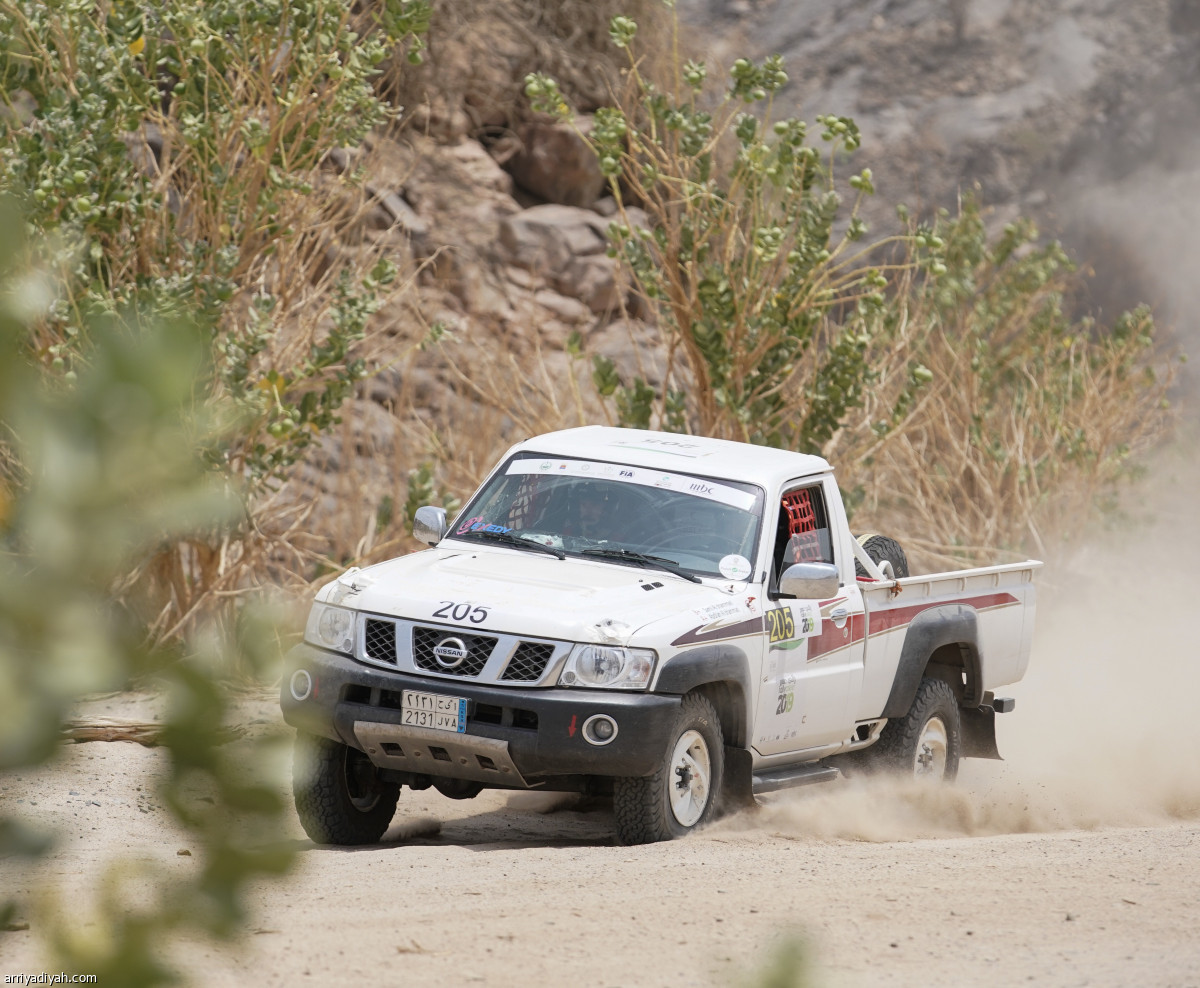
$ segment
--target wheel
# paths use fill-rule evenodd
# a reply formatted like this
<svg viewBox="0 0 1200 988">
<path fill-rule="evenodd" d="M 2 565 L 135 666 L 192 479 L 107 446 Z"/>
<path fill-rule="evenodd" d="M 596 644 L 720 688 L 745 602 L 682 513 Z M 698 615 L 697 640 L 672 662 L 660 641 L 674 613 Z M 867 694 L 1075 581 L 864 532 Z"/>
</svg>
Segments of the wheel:
<svg viewBox="0 0 1200 988">
<path fill-rule="evenodd" d="M 293 769 L 293 793 L 298 815 L 306 833 L 314 842 L 341 845 L 373 844 L 383 835 L 395 814 L 400 785 L 382 780 L 377 769 L 361 751 L 326 738 L 298 732 L 294 746 Z"/>
<path fill-rule="evenodd" d="M 906 555 L 902 547 L 896 540 L 880 535 L 865 535 L 857 537 L 859 542 L 872 560 L 878 564 L 886 562 L 890 564 L 894 578 L 899 579 L 910 576 Z M 862 578 L 868 575 L 862 564 L 856 561 L 856 574 Z"/>
<path fill-rule="evenodd" d="M 905 717 L 889 721 L 882 730 L 879 740 L 869 751 L 875 753 L 874 764 L 898 773 L 929 781 L 952 781 L 956 776 L 961 755 L 961 722 L 957 700 L 951 686 L 943 680 L 926 678 L 921 681 L 909 711 Z"/>
<path fill-rule="evenodd" d="M 664 759 L 657 772 L 648 778 L 618 778 L 614 785 L 614 810 L 619 840 L 625 844 L 644 844 L 683 836 L 713 819 L 720 801 L 720 789 L 724 768 L 724 749 L 719 720 L 711 703 L 700 694 L 689 694 L 684 699 L 675 719 Z"/>
</svg>

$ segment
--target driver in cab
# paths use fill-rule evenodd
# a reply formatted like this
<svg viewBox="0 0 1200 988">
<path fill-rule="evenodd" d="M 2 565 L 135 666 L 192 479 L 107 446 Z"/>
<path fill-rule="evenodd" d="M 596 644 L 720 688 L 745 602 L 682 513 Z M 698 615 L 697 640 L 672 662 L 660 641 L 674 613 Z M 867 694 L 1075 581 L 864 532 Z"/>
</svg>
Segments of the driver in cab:
<svg viewBox="0 0 1200 988">
<path fill-rule="evenodd" d="M 616 538 L 614 531 L 618 518 L 616 499 L 609 492 L 598 484 L 585 484 L 576 492 L 574 518 L 564 527 L 563 534 L 569 536 L 577 536 L 597 540 L 606 540 Z"/>
</svg>

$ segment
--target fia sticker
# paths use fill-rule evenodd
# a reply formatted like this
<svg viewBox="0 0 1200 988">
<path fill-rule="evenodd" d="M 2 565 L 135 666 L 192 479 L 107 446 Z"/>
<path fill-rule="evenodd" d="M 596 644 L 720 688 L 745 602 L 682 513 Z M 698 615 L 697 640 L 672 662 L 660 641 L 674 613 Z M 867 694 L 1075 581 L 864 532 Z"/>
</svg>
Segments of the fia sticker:
<svg viewBox="0 0 1200 988">
<path fill-rule="evenodd" d="M 719 562 L 719 571 L 725 578 L 733 580 L 746 580 L 751 574 L 751 564 L 744 556 L 737 554 L 725 555 Z"/>
</svg>

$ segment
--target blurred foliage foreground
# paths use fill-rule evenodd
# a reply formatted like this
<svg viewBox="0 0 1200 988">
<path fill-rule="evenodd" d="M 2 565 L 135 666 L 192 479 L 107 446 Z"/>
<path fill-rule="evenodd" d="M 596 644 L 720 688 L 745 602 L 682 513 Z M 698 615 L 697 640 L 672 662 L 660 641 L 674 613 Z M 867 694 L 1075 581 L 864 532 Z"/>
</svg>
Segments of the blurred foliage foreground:
<svg viewBox="0 0 1200 988">
<path fill-rule="evenodd" d="M 50 282 L 23 261 L 22 247 L 10 235 L 25 225 L 11 205 L 0 203 L 0 446 L 5 468 L 0 474 L 0 774 L 51 761 L 72 702 L 90 692 L 123 689 L 135 678 L 164 691 L 168 699 L 161 737 L 167 763 L 157 789 L 181 838 L 199 850 L 185 880 L 145 862 L 112 864 L 93 895 L 94 913 L 78 900 L 62 910 L 52 902 L 0 904 L 0 930 L 11 923 L 17 909 L 36 908 L 35 926 L 65 970 L 98 974 L 101 984 L 153 984 L 173 980 L 161 957 L 174 934 L 232 936 L 243 923 L 241 892 L 248 880 L 287 870 L 292 852 L 270 843 L 284 806 L 276 788 L 255 780 L 247 767 L 275 760 L 279 739 L 271 736 L 223 748 L 221 732 L 230 705 L 212 670 L 224 660 L 214 637 L 169 654 L 146 647 L 144 632 L 114 603 L 113 586 L 134 560 L 163 542 L 224 521 L 238 506 L 197 453 L 197 438 L 215 438 L 193 391 L 210 352 L 204 331 L 191 323 L 142 320 L 132 311 L 93 320 L 86 357 L 74 383 L 64 385 L 34 366 L 28 354 L 30 329 L 53 298 Z M 50 852 L 52 838 L 30 817 L 16 818 L 0 806 L 0 861 L 6 869 Z M 271 661 L 273 637 L 265 620 L 245 610 L 232 647 L 247 670 L 264 671 Z"/>
</svg>

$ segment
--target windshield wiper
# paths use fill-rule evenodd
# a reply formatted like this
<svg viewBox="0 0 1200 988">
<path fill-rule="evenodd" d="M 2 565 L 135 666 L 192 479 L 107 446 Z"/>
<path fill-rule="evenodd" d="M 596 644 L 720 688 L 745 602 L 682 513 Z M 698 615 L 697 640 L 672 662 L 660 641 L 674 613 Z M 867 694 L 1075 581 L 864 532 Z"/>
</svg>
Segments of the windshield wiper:
<svg viewBox="0 0 1200 988">
<path fill-rule="evenodd" d="M 550 554 L 559 559 L 565 559 L 566 555 L 563 551 L 544 544 L 517 536 L 509 532 L 504 532 L 480 530 L 456 534 L 452 537 L 457 539 L 474 538 L 487 540 L 518 548 L 531 549 Z"/>
<path fill-rule="evenodd" d="M 656 567 L 695 583 L 701 583 L 700 578 L 684 570 L 673 560 L 625 549 L 599 548 L 589 548 L 582 550 L 582 554 L 598 556 L 616 561 L 626 561 L 642 565 L 648 565 Z"/>
</svg>

